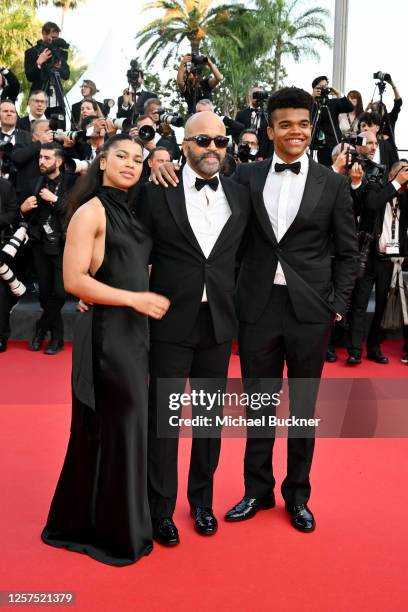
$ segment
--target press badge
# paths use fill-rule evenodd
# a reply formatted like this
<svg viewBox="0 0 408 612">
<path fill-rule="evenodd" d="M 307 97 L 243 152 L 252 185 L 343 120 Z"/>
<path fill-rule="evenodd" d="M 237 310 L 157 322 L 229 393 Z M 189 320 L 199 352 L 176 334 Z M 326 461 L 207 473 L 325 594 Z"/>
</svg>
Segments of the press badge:
<svg viewBox="0 0 408 612">
<path fill-rule="evenodd" d="M 43 223 L 43 228 L 46 234 L 48 235 L 53 233 L 53 230 L 47 221 L 44 225 Z"/>
</svg>

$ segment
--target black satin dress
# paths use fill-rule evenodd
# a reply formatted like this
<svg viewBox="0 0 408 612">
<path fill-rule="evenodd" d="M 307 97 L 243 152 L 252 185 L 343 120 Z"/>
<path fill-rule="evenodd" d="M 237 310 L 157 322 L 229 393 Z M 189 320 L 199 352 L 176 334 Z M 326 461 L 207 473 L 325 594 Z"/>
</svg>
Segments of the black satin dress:
<svg viewBox="0 0 408 612">
<path fill-rule="evenodd" d="M 148 387 L 148 318 L 130 308 L 96 305 L 88 313 L 79 315 L 74 337 L 73 362 L 73 399 L 71 433 L 67 453 L 42 538 L 45 543 L 83 553 L 106 564 L 121 566 L 131 564 L 152 550 L 151 524 L 147 494 L 147 417 Z M 137 291 L 148 291 L 148 263 L 151 246 L 151 240 L 131 214 L 127 204 L 127 193 L 111 188 L 103 187 L 97 194 L 106 211 L 106 236 L 104 260 L 94 278 L 115 288 Z"/>
</svg>

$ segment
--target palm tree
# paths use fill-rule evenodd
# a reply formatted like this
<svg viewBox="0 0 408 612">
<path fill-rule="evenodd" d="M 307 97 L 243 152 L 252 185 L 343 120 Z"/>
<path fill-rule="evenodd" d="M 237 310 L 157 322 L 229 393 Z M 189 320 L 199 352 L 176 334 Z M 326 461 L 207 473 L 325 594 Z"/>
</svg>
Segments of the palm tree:
<svg viewBox="0 0 408 612">
<path fill-rule="evenodd" d="M 78 8 L 79 3 L 86 0 L 51 0 L 53 5 L 57 7 L 61 7 L 61 26 L 60 24 L 61 31 L 63 31 L 64 25 L 65 17 L 69 9 L 70 10 L 74 10 Z M 37 4 L 48 4 L 50 0 L 39 0 Z"/>
<path fill-rule="evenodd" d="M 304 54 L 319 60 L 319 54 L 315 47 L 316 43 L 332 47 L 332 38 L 326 34 L 326 27 L 324 19 L 330 17 L 330 12 L 324 8 L 318 7 L 310 8 L 301 13 L 297 10 L 301 0 L 256 0 L 259 18 L 270 32 L 271 42 L 270 52 L 274 57 L 274 71 L 272 87 L 276 89 L 279 85 L 279 75 L 281 70 L 283 55 L 290 55 L 297 63 Z"/>
<path fill-rule="evenodd" d="M 167 54 L 162 65 L 166 66 L 173 55 L 178 53 L 178 49 L 181 43 L 186 39 L 190 41 L 192 53 L 197 53 L 203 40 L 215 36 L 229 38 L 232 44 L 241 45 L 241 42 L 230 29 L 231 22 L 242 19 L 249 10 L 241 4 L 223 4 L 210 8 L 215 0 L 158 0 L 147 3 L 144 10 L 163 9 L 164 13 L 161 17 L 150 22 L 140 31 L 136 38 L 139 38 L 138 49 L 147 43 L 151 43 L 145 56 L 148 64 L 167 48 Z"/>
</svg>

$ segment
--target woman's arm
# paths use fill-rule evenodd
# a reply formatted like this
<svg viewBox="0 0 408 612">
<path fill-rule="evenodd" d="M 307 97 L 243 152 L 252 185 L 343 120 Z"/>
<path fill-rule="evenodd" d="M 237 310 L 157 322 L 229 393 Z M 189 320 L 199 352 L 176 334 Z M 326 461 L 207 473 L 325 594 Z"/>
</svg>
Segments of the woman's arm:
<svg viewBox="0 0 408 612">
<path fill-rule="evenodd" d="M 98 200 L 95 198 L 78 209 L 72 218 L 68 228 L 64 253 L 63 270 L 64 284 L 66 291 L 78 297 L 88 303 L 130 307 L 137 311 L 157 319 L 161 318 L 167 310 L 170 303 L 167 298 L 150 292 L 135 292 L 117 289 L 96 280 L 89 273 L 93 262 L 96 242 L 99 237 L 102 242 L 106 231 L 106 221 L 103 208 L 97 204 Z"/>
</svg>

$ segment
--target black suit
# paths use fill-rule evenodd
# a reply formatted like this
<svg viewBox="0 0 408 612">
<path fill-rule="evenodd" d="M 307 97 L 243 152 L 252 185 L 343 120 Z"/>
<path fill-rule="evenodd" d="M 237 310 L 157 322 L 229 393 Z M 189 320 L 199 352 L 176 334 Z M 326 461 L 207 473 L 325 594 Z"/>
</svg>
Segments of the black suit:
<svg viewBox="0 0 408 612">
<path fill-rule="evenodd" d="M 18 212 L 19 212 L 14 189 L 11 183 L 4 179 L 0 178 L 0 249 L 4 238 L 5 243 L 12 233 L 10 226 L 15 225 L 18 219 Z M 7 283 L 0 278 L 0 339 L 7 339 L 9 335 L 10 331 L 9 321 L 11 309 L 18 300 L 11 291 Z M 15 271 L 15 263 L 3 255 L 2 257 L 11 268 Z"/>
<path fill-rule="evenodd" d="M 259 146 L 259 156 L 265 159 L 270 157 L 273 153 L 273 142 L 268 138 L 267 131 L 268 122 L 266 117 L 266 113 L 260 111 L 260 123 L 259 128 L 257 131 Z M 254 109 L 248 107 L 245 109 L 238 112 L 235 119 L 247 128 L 253 127 L 254 113 Z"/>
<path fill-rule="evenodd" d="M 25 73 L 27 80 L 31 82 L 30 92 L 37 90 L 41 90 L 45 91 L 45 86 L 49 80 L 49 72 L 47 66 L 43 66 L 42 68 L 38 68 L 37 63 L 38 56 L 39 56 L 43 47 L 37 46 L 42 44 L 43 41 L 39 40 L 36 46 L 30 48 L 25 51 L 24 66 Z M 63 81 L 69 79 L 70 75 L 70 71 L 67 62 L 68 55 L 67 52 L 61 50 L 61 66 L 58 70 L 60 76 Z"/>
<path fill-rule="evenodd" d="M 279 391 L 285 360 L 287 365 L 291 388 L 291 414 L 313 416 L 315 399 L 334 317 L 336 313 L 344 316 L 356 276 L 358 255 L 356 233 L 348 182 L 345 178 L 310 160 L 307 178 L 299 210 L 292 224 L 278 244 L 263 199 L 263 191 L 272 160 L 257 163 L 240 165 L 233 178 L 250 187 L 253 204 L 253 211 L 240 271 L 237 290 L 237 305 L 240 324 L 239 340 L 243 379 L 248 379 L 249 388 L 257 390 L 264 379 L 271 393 Z M 281 492 L 288 504 L 304 504 L 310 496 L 309 473 L 313 456 L 314 438 L 288 438 L 288 471 Z M 275 485 L 272 469 L 273 438 L 248 437 L 245 456 L 245 476 L 246 496 L 260 498 L 268 496 Z M 282 266 L 287 286 L 275 285 L 274 281 L 278 260 Z M 307 386 L 295 384 L 295 378 L 312 379 Z M 331 264 L 332 242 L 334 243 L 335 261 L 334 272 Z"/>
<path fill-rule="evenodd" d="M 400 256 L 408 257 L 408 192 L 398 192 L 391 183 L 384 186 L 375 183 L 365 185 L 364 206 L 359 229 L 374 235 L 366 268 L 364 275 L 356 283 L 349 315 L 349 334 L 348 351 L 351 356 L 361 357 L 365 331 L 365 323 L 366 313 L 373 287 L 375 284 L 375 309 L 367 337 L 367 353 L 373 353 L 380 349 L 380 345 L 385 336 L 381 328 L 381 322 L 386 305 L 388 292 L 392 278 L 393 264 L 390 258 L 380 253 L 379 248 L 379 240 L 382 234 L 385 211 L 388 202 L 392 202 L 394 198 L 398 196 L 399 208 L 399 230 L 398 241 L 400 245 Z M 405 347 L 408 351 L 408 327 L 404 326 Z"/>
<path fill-rule="evenodd" d="M 227 178 L 221 176 L 220 181 L 231 210 L 231 215 L 222 230 L 208 258 L 203 253 L 188 220 L 182 179 L 176 188 L 162 189 L 151 184 L 145 188 L 138 206 L 137 214 L 150 231 L 153 239 L 152 266 L 150 290 L 166 296 L 172 301 L 168 313 L 160 320 L 151 322 L 151 368 L 149 434 L 149 483 L 150 506 L 153 519 L 173 515 L 177 493 L 177 460 L 178 440 L 174 438 L 158 438 L 157 433 L 157 414 L 169 409 L 158 400 L 157 380 L 161 378 L 171 379 L 202 378 L 225 380 L 227 374 L 231 343 L 236 334 L 237 325 L 233 297 L 236 253 L 245 229 L 249 212 L 249 195 L 246 189 Z M 221 439 L 193 438 L 188 490 L 188 497 L 191 505 L 212 506 L 213 477 L 218 461 Z M 178 380 L 174 384 L 179 393 L 184 390 L 184 384 Z M 208 302 L 201 302 L 205 284 Z"/>
<path fill-rule="evenodd" d="M 13 102 L 15 102 L 20 90 L 20 84 L 18 79 L 10 69 L 7 74 L 3 74 L 3 78 L 5 81 L 3 84 L 3 89 L 0 97 L 1 101 L 6 100 L 10 100 Z"/>
<path fill-rule="evenodd" d="M 28 115 L 27 116 L 21 117 L 18 119 L 17 124 L 18 128 L 27 132 L 31 132 L 31 122 Z"/>
<path fill-rule="evenodd" d="M 380 163 L 386 166 L 384 177 L 384 182 L 386 182 L 389 172 L 393 164 L 399 160 L 398 153 L 393 143 L 389 140 L 385 140 L 381 139 L 378 143 L 380 155 Z"/>
</svg>

